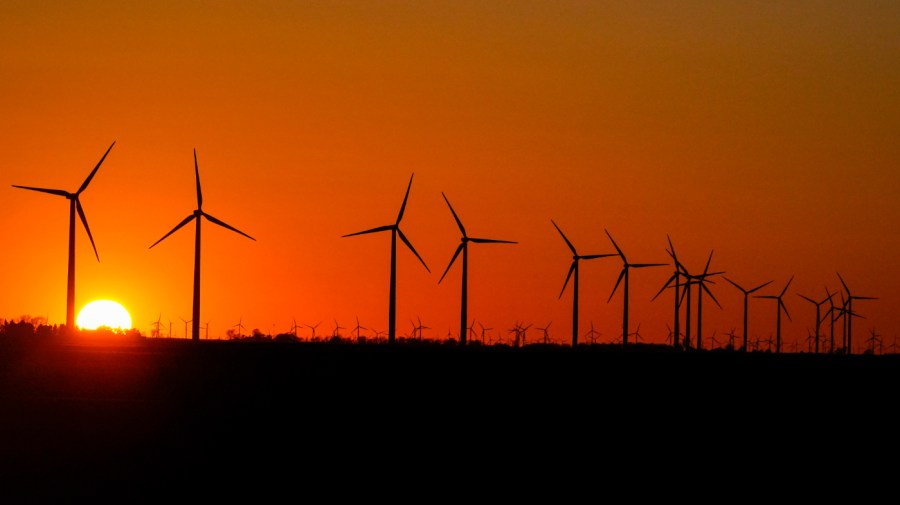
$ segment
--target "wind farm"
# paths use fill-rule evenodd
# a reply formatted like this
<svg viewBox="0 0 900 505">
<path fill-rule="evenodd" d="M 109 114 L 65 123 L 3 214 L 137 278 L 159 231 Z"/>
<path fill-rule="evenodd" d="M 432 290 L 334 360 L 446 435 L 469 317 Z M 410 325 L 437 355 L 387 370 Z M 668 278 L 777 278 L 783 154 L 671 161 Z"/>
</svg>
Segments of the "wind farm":
<svg viewBox="0 0 900 505">
<path fill-rule="evenodd" d="M 621 333 L 613 337 L 597 342 L 592 316 L 590 344 L 650 344 L 682 349 L 703 350 L 706 339 L 703 330 L 703 300 L 710 297 L 720 309 L 725 309 L 709 288 L 713 277 L 724 275 L 725 271 L 710 271 L 713 253 L 709 252 L 701 273 L 691 273 L 676 254 L 671 236 L 666 234 L 666 248 L 656 252 L 657 257 L 669 256 L 671 263 L 632 263 L 606 228 L 602 230 L 615 252 L 581 255 L 555 220 L 549 220 L 573 257 L 557 299 L 561 299 L 572 282 L 571 340 L 552 338 L 544 329 L 544 338 L 533 342 L 578 348 L 585 345 L 580 328 L 581 261 L 618 256 L 622 264 L 606 303 L 611 309 L 613 298 L 621 285 Z M 743 305 L 741 346 L 736 347 L 732 339 L 726 349 L 746 352 L 761 349 L 776 353 L 787 352 L 786 339 L 792 350 L 801 349 L 804 337 L 798 330 L 785 338 L 782 331 L 782 314 L 792 321 L 783 298 L 794 280 L 793 274 L 779 294 L 753 294 L 769 285 L 771 281 L 747 289 L 728 278 L 723 278 L 741 292 Z M 841 303 L 838 307 L 832 302 L 835 295 L 826 289 L 826 299 L 817 302 L 801 293 L 796 294 L 817 306 L 814 324 L 807 332 L 807 340 L 812 338 L 814 352 L 849 354 L 875 351 L 863 341 L 853 347 L 853 319 L 865 319 L 864 315 L 853 309 L 853 301 L 877 301 L 878 297 L 857 295 L 851 291 L 839 272 Z M 399 341 L 424 341 L 420 315 L 410 334 L 399 334 L 397 330 L 397 240 L 401 240 L 429 275 L 431 270 L 400 227 L 409 203 L 414 174 L 409 179 L 395 223 L 342 235 L 343 238 L 386 232 L 391 232 L 386 340 L 383 332 L 363 327 L 355 313 L 357 324 L 350 332 L 355 342 L 395 344 Z M 437 284 L 441 285 L 457 259 L 461 257 L 461 272 L 458 332 L 449 331 L 444 338 L 426 339 L 438 343 L 453 343 L 464 347 L 471 341 L 481 346 L 485 345 L 485 322 L 492 324 L 498 321 L 488 313 L 477 318 L 482 329 L 480 339 L 475 329 L 476 319 L 469 317 L 469 244 L 519 244 L 515 241 L 470 236 L 446 194 L 441 190 L 440 195 L 462 236 Z M 194 154 L 196 210 L 151 245 L 151 250 L 193 220 L 195 225 L 192 317 L 171 316 L 166 338 L 176 337 L 171 317 L 179 319 L 186 325 L 183 337 L 196 341 L 201 339 L 200 291 L 200 226 L 201 218 L 255 241 L 253 237 L 204 211 L 196 148 Z M 656 295 L 640 300 L 642 307 L 654 309 L 660 295 L 668 289 L 674 290 L 674 331 L 664 317 L 640 318 L 632 325 L 631 269 L 670 266 L 672 272 Z M 330 335 L 316 332 L 316 325 L 298 325 L 295 316 L 289 330 L 280 332 L 248 331 L 241 318 L 237 325 L 222 324 L 230 331 L 214 335 L 214 339 L 279 339 L 297 342 L 340 341 L 352 340 L 341 332 L 337 317 L 333 315 L 334 328 Z M 777 300 L 773 334 L 767 340 L 757 333 L 751 346 L 749 331 L 750 317 L 748 305 L 751 297 Z M 12 187 L 61 195 L 71 199 L 70 224 L 76 211 L 81 217 L 95 254 L 99 258 L 78 197 L 88 185 L 112 148 L 112 144 L 76 193 L 19 185 Z M 535 323 L 516 317 L 513 347 L 525 346 L 528 341 L 524 332 Z M 827 316 L 831 333 L 828 346 L 820 345 L 823 324 Z M 637 333 L 642 324 L 652 326 L 664 323 L 668 331 Z M 163 334 L 158 318 L 146 333 L 160 338 Z M 840 346 L 834 344 L 834 326 L 839 320 L 842 324 Z M 727 333 L 725 324 L 734 326 L 732 318 L 711 331 Z M 710 337 L 713 349 L 723 349 L 722 343 Z M 67 300 L 67 313 L 75 306 L 70 296 Z M 207 317 L 204 339 L 209 339 L 209 322 Z M 830 302 L 830 308 L 822 314 L 821 305 Z M 596 304 L 587 311 L 597 315 Z M 493 292 L 488 298 L 496 302 L 497 298 Z M 644 293 L 649 282 L 641 282 Z M 495 343 L 504 344 L 501 335 Z M 418 299 L 418 295 L 411 292 L 411 299 Z M 301 326 L 311 331 L 300 332 Z M 70 247 L 70 259 L 75 254 Z M 70 227 L 70 246 L 73 233 Z M 599 271 L 604 263 L 597 263 Z M 640 342 L 632 341 L 640 335 Z"/>
<path fill-rule="evenodd" d="M 6 463 L 18 470 L 48 468 L 60 487 L 89 484 L 96 465 L 132 483 L 125 500 L 153 487 L 150 477 L 199 484 L 212 475 L 258 485 L 240 472 L 284 470 L 281 481 L 302 489 L 321 474 L 274 464 L 276 455 L 342 476 L 391 469 L 390 482 L 420 482 L 411 469 L 453 482 L 538 483 L 581 451 L 621 461 L 620 469 L 646 468 L 646 454 L 698 454 L 699 440 L 738 442 L 733 454 L 783 454 L 786 446 L 761 444 L 776 434 L 811 444 L 797 453 L 822 455 L 833 447 L 880 447 L 891 413 L 876 410 L 894 395 L 900 334 L 900 237 L 892 227 L 900 221 L 900 107 L 896 95 L 900 5 L 889 2 L 758 3 L 522 2 L 315 2 L 122 4 L 100 0 L 88 3 L 10 3 L 3 8 L 1 153 L 0 360 Z M 78 312 L 103 299 L 126 308 L 133 328 L 78 328 Z M 860 413 L 852 434 L 828 421 L 846 412 Z M 597 483 L 608 475 L 596 471 L 567 481 Z M 498 467 L 519 471 L 517 478 L 491 473 Z M 605 441 L 633 449 L 606 453 Z"/>
</svg>

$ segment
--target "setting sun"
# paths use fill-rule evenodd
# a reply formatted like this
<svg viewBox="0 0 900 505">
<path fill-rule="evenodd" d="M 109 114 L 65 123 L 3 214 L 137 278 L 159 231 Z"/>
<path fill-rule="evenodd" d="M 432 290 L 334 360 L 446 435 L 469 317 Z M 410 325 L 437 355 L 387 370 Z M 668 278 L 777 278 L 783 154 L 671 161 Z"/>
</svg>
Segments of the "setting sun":
<svg viewBox="0 0 900 505">
<path fill-rule="evenodd" d="M 82 329 L 90 330 L 94 330 L 100 327 L 107 327 L 112 329 L 125 330 L 131 329 L 132 325 L 132 320 L 127 310 L 120 304 L 114 301 L 108 300 L 97 300 L 89 303 L 82 308 L 77 317 L 77 326 Z"/>
</svg>

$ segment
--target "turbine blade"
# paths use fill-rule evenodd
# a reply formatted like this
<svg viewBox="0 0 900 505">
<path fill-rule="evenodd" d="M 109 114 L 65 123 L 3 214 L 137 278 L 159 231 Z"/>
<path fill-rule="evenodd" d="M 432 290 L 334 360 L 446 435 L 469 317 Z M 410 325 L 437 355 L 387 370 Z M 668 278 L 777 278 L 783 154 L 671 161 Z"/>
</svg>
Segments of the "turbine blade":
<svg viewBox="0 0 900 505">
<path fill-rule="evenodd" d="M 152 244 L 149 248 L 152 249 L 156 245 L 172 234 L 179 229 L 188 223 L 196 217 L 194 214 L 191 214 L 187 217 L 161 238 Z"/>
<path fill-rule="evenodd" d="M 750 290 L 749 293 L 751 293 L 760 289 L 772 283 L 773 281 L 771 280 L 767 282 L 757 286 Z"/>
<path fill-rule="evenodd" d="M 570 249 L 574 255 L 577 255 L 577 251 L 569 240 L 555 222 L 551 218 L 551 221 L 564 240 L 567 245 Z"/>
<path fill-rule="evenodd" d="M 558 298 L 561 298 L 574 271 L 576 267 L 576 264 L 577 260 L 573 260 L 573 261 L 568 272 L 563 286 L 561 290 Z"/>
<path fill-rule="evenodd" d="M 497 239 L 475 238 L 469 238 L 468 240 L 472 242 L 479 243 L 502 243 L 515 244 L 518 242 L 513 241 L 501 240 Z"/>
<path fill-rule="evenodd" d="M 713 251 L 711 250 L 706 264 L 704 268 L 703 275 L 707 275 L 708 270 L 710 265 L 713 254 Z"/>
<path fill-rule="evenodd" d="M 690 289 L 691 284 L 692 283 L 688 282 L 682 286 L 681 296 L 678 302 L 679 309 L 684 302 L 684 301 Z"/>
<path fill-rule="evenodd" d="M 408 199 L 413 179 L 414 173 L 413 173 L 410 178 L 406 192 L 403 200 L 401 206 L 396 222 L 396 225 L 398 225 L 402 219 Z"/>
<path fill-rule="evenodd" d="M 643 263 L 641 264 L 631 264 L 630 267 L 636 268 L 651 267 L 662 266 L 666 266 L 666 264 L 647 263 Z"/>
<path fill-rule="evenodd" d="M 747 291 L 742 287 L 730 279 L 725 276 L 722 277 L 728 282 L 746 294 L 750 293 L 752 291 Z"/>
<path fill-rule="evenodd" d="M 861 296 L 855 296 L 855 295 L 851 298 L 858 300 L 877 300 L 879 299 L 875 297 Z"/>
<path fill-rule="evenodd" d="M 708 288 L 705 283 L 700 282 L 702 283 L 700 285 L 702 290 L 706 292 L 708 296 L 710 296 L 717 305 L 722 309 L 721 305 L 713 294 Z"/>
<path fill-rule="evenodd" d="M 397 226 L 396 231 L 401 239 L 420 261 L 430 274 L 430 270 L 425 262 L 419 254 L 415 249 L 411 243 L 406 237 L 401 230 Z"/>
<path fill-rule="evenodd" d="M 618 256 L 617 254 L 611 253 L 609 254 L 597 254 L 591 255 L 579 256 L 580 259 L 586 260 L 595 259 L 614 256 Z"/>
<path fill-rule="evenodd" d="M 673 258 L 674 260 L 675 254 L 675 250 L 672 242 L 669 235 L 668 234 L 666 235 L 669 248 L 669 252 L 670 254 Z"/>
<path fill-rule="evenodd" d="M 202 211 L 202 215 L 215 224 L 216 224 L 240 234 L 250 239 L 255 241 L 256 239 L 245 233 L 232 226 L 227 224 L 220 220 Z"/>
<path fill-rule="evenodd" d="M 783 296 L 786 292 L 792 281 L 794 277 L 793 274 L 782 291 L 780 296 Z"/>
<path fill-rule="evenodd" d="M 614 287 L 608 299 L 608 304 L 612 298 L 625 274 L 628 267 L 624 267 L 621 271 L 619 276 L 618 277 Z"/>
<path fill-rule="evenodd" d="M 100 160 L 85 180 L 79 189 L 75 194 L 79 194 L 85 190 L 103 162 L 112 148 L 116 142 L 114 141 L 109 147 Z"/>
<path fill-rule="evenodd" d="M 443 279 L 446 275 L 454 263 L 458 256 L 465 246 L 462 242 L 457 248 L 454 253 L 444 272 L 438 282 L 440 284 Z"/>
<path fill-rule="evenodd" d="M 461 232 L 463 237 L 467 237 L 464 227 L 445 194 L 443 192 L 441 193 L 451 212 Z"/>
<path fill-rule="evenodd" d="M 837 276 L 838 276 L 840 281 L 848 295 L 850 294 L 850 291 L 844 280 L 840 274 L 841 273 L 837 272 Z"/>
<path fill-rule="evenodd" d="M 801 294 L 797 293 L 797 295 L 811 303 L 818 305 L 818 303 L 810 298 Z"/>
<path fill-rule="evenodd" d="M 395 227 L 395 225 L 386 225 L 362 231 L 348 234 L 342 236 L 342 238 L 359 235 L 379 232 L 393 230 Z"/>
<path fill-rule="evenodd" d="M 88 235 L 90 241 L 93 248 L 98 262 L 99 262 L 99 255 L 96 247 L 84 212 L 79 200 L 76 197 L 76 209 L 86 231 Z"/>
<path fill-rule="evenodd" d="M 672 282 L 676 280 L 677 274 L 673 274 L 666 282 L 658 292 L 652 297 L 651 301 L 653 301 L 663 292 L 668 288 L 669 288 Z"/>
<path fill-rule="evenodd" d="M 604 229 L 604 230 L 612 243 L 617 251 L 619 256 L 627 263 L 625 256 L 617 244 L 612 237 L 608 230 Z"/>
<path fill-rule="evenodd" d="M 197 158 L 196 149 L 194 149 L 193 154 L 194 154 L 195 170 L 196 187 L 197 195 L 198 209 L 202 209 L 202 196 L 198 165 Z"/>
<path fill-rule="evenodd" d="M 13 185 L 13 187 L 23 189 L 41 192 L 65 197 L 67 198 L 71 196 L 71 193 L 63 190 L 42 188 L 17 185 Z"/>
<path fill-rule="evenodd" d="M 790 321 L 792 321 L 792 319 L 790 315 L 786 306 L 780 298 L 778 303 L 781 309 L 783 309 L 789 320 Z"/>
</svg>

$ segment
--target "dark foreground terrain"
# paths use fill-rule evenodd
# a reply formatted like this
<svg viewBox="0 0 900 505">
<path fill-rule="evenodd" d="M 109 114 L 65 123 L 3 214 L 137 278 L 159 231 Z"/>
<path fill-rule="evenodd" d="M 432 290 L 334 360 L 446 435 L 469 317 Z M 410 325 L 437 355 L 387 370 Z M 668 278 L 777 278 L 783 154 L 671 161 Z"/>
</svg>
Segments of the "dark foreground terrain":
<svg viewBox="0 0 900 505">
<path fill-rule="evenodd" d="M 677 482 L 711 479 L 740 482 L 756 472 L 786 480 L 788 472 L 821 472 L 827 479 L 844 469 L 872 465 L 880 453 L 894 462 L 900 426 L 895 412 L 900 384 L 900 356 L 857 356 L 679 351 L 651 346 L 578 348 L 529 346 L 521 349 L 447 346 L 156 340 L 111 341 L 32 341 L 0 341 L 0 496 L 13 496 L 16 502 L 97 498 L 124 503 L 264 495 L 275 490 L 348 501 L 358 495 L 429 502 L 464 498 L 477 489 L 508 495 L 513 489 L 534 497 L 550 488 L 558 499 L 584 484 L 610 486 L 620 479 L 649 474 Z"/>
</svg>

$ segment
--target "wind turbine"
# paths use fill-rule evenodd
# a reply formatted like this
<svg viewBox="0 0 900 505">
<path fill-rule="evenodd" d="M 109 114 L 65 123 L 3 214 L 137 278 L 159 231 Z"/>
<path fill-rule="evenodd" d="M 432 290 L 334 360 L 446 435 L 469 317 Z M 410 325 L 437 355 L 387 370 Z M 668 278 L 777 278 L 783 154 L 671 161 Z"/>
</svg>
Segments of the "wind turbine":
<svg viewBox="0 0 900 505">
<path fill-rule="evenodd" d="M 831 300 L 832 294 L 828 292 L 828 297 L 820 301 L 812 300 L 814 299 L 798 293 L 798 296 L 806 300 L 814 305 L 816 309 L 815 338 L 815 353 L 818 354 L 819 350 L 820 330 L 823 317 L 821 314 L 821 305 Z"/>
<path fill-rule="evenodd" d="M 585 335 L 590 341 L 593 346 L 596 342 L 596 338 L 601 335 L 601 332 L 595 330 L 593 323 L 591 320 L 590 325 L 590 329 Z"/>
<path fill-rule="evenodd" d="M 847 354 L 852 354 L 852 317 L 855 315 L 852 309 L 852 304 L 853 300 L 878 300 L 874 297 L 853 295 L 844 280 L 838 272 L 837 274 L 842 284 L 847 295 L 846 304 L 847 302 L 847 313 L 849 314 L 849 318 L 847 321 L 847 347 L 846 345 Z"/>
<path fill-rule="evenodd" d="M 338 320 L 334 319 L 335 326 L 332 335 L 333 339 L 334 338 L 340 339 L 341 337 L 340 330 L 345 328 L 339 325 Z"/>
<path fill-rule="evenodd" d="M 642 340 L 642 336 L 639 332 L 640 327 L 640 323 L 639 322 L 635 331 L 629 334 L 629 335 L 634 337 L 634 343 L 638 343 Z"/>
<path fill-rule="evenodd" d="M 743 307 L 743 352 L 747 352 L 748 348 L 748 301 L 749 295 L 768 285 L 772 282 L 771 280 L 765 283 L 756 286 L 750 289 L 746 289 L 734 281 L 725 276 L 722 277 L 742 292 L 744 296 Z"/>
<path fill-rule="evenodd" d="M 697 281 L 698 287 L 697 314 L 697 350 L 702 349 L 702 304 L 704 291 L 710 296 L 717 305 L 721 308 L 720 304 L 706 285 L 708 277 L 725 273 L 723 272 L 709 272 L 709 268 L 713 252 L 711 251 L 704 269 L 703 273 L 691 277 Z"/>
<path fill-rule="evenodd" d="M 479 321 L 479 325 L 481 329 L 481 344 L 484 345 L 485 339 L 485 332 L 488 331 L 493 330 L 493 328 L 487 327 L 486 327 L 480 322 Z"/>
<path fill-rule="evenodd" d="M 550 339 L 548 331 L 549 328 L 553 321 L 549 321 L 546 326 L 542 327 L 538 327 L 537 329 L 541 330 L 543 334 L 543 342 L 545 345 L 548 344 Z"/>
<path fill-rule="evenodd" d="M 410 178 L 406 192 L 399 211 L 398 216 L 394 224 L 386 225 L 358 232 L 343 235 L 342 238 L 359 235 L 387 231 L 391 231 L 391 253 L 389 297 L 389 317 L 388 340 L 389 344 L 394 344 L 396 336 L 396 261 L 397 239 L 398 236 L 420 261 L 430 274 L 430 269 L 400 229 L 400 223 L 402 219 L 408 199 L 414 174 L 414 172 Z"/>
<path fill-rule="evenodd" d="M 360 330 L 363 329 L 368 329 L 365 327 L 360 325 L 359 319 L 357 315 L 356 318 L 356 322 L 355 331 L 357 340 L 359 340 L 360 336 Z"/>
<path fill-rule="evenodd" d="M 466 232 L 464 227 L 445 194 L 442 191 L 442 195 L 450 210 L 455 220 L 462 235 L 460 244 L 455 251 L 447 267 L 439 280 L 439 285 L 461 252 L 462 254 L 462 273 L 460 331 L 460 345 L 466 346 L 466 335 L 467 311 L 468 300 L 467 296 L 468 290 L 468 246 L 469 242 L 480 243 L 507 243 L 512 244 L 517 243 L 512 241 L 469 237 Z"/>
<path fill-rule="evenodd" d="M 789 313 L 783 301 L 783 297 L 792 281 L 794 277 L 793 274 L 788 282 L 780 293 L 779 295 L 755 295 L 756 298 L 765 298 L 777 300 L 776 311 L 777 311 L 776 342 L 776 353 L 781 353 L 781 314 L 782 309 L 787 316 L 791 320 Z"/>
<path fill-rule="evenodd" d="M 238 329 L 238 339 L 242 339 L 242 331 L 245 327 L 242 324 L 242 315 L 239 319 L 239 322 L 235 325 L 232 327 Z"/>
<path fill-rule="evenodd" d="M 190 320 L 185 320 L 184 318 L 180 318 L 185 324 L 185 336 L 187 336 L 187 324 L 192 321 Z"/>
<path fill-rule="evenodd" d="M 576 249 L 569 240 L 556 223 L 551 218 L 551 222 L 560 234 L 572 253 L 572 262 L 563 286 L 558 297 L 561 298 L 570 279 L 573 279 L 573 305 L 572 328 L 572 345 L 573 349 L 577 347 L 578 335 L 578 314 L 579 304 L 578 300 L 579 290 L 579 266 L 580 260 L 587 260 L 613 256 L 616 255 L 611 253 L 607 254 L 579 255 Z"/>
<path fill-rule="evenodd" d="M 315 342 L 316 328 L 321 324 L 321 320 L 320 322 L 315 324 L 316 325 L 306 325 L 307 327 L 311 329 L 311 340 Z"/>
<path fill-rule="evenodd" d="M 159 338 L 161 337 L 160 333 L 161 317 L 161 312 L 157 320 L 150 324 L 155 324 L 156 328 L 156 337 Z"/>
<path fill-rule="evenodd" d="M 882 335 L 877 333 L 875 328 L 873 326 L 870 330 L 870 337 L 869 341 L 871 345 L 870 348 L 872 354 L 877 354 L 876 349 L 880 349 L 882 350 L 881 354 L 883 354 L 883 349 L 881 337 Z"/>
<path fill-rule="evenodd" d="M 834 304 L 833 297 L 834 293 L 830 292 L 826 285 L 825 290 L 827 297 L 829 307 L 822 316 L 823 318 L 827 316 L 829 317 L 830 331 L 829 353 L 833 353 L 835 344 L 834 339 L 834 330 L 835 322 L 838 316 L 836 314 L 836 308 Z"/>
<path fill-rule="evenodd" d="M 170 231 L 151 245 L 150 249 L 193 220 L 195 224 L 195 240 L 193 288 L 191 338 L 195 341 L 199 340 L 200 312 L 200 269 L 201 235 L 201 216 L 213 223 L 237 233 L 255 241 L 256 239 L 216 218 L 202 210 L 202 195 L 196 151 L 194 148 L 194 157 L 197 198 L 197 208 Z"/>
<path fill-rule="evenodd" d="M 534 324 L 530 323 L 526 326 L 522 326 L 519 328 L 521 333 L 521 347 L 525 347 L 526 343 L 527 330 Z"/>
<path fill-rule="evenodd" d="M 624 345 L 628 345 L 628 314 L 629 292 L 629 272 L 631 268 L 641 268 L 659 266 L 665 266 L 665 264 L 647 263 L 629 263 L 625 255 L 607 230 L 604 230 L 617 251 L 619 256 L 622 260 L 623 266 L 615 285 L 609 297 L 608 303 L 612 298 L 624 277 L 623 298 L 623 328 L 622 339 Z"/>
<path fill-rule="evenodd" d="M 676 348 L 679 346 L 680 326 L 680 309 L 682 297 L 681 288 L 682 290 L 681 277 L 687 277 L 687 271 L 679 261 L 676 256 L 674 247 L 667 233 L 667 239 L 669 246 L 667 252 L 672 258 L 674 263 L 675 269 L 672 275 L 652 299 L 651 301 L 655 300 L 664 290 L 670 287 L 674 287 L 675 296 L 674 299 L 674 330 L 672 330 L 672 340 L 671 345 Z"/>
<path fill-rule="evenodd" d="M 116 142 L 114 141 L 109 147 L 100 160 L 81 185 L 74 193 L 63 190 L 16 185 L 12 187 L 66 197 L 69 201 L 69 220 L 68 253 L 67 292 L 66 309 L 66 331 L 71 332 L 75 327 L 75 216 L 77 212 L 86 231 L 99 263 L 99 256 L 80 201 L 80 196 L 86 189 L 110 151 Z"/>
</svg>

